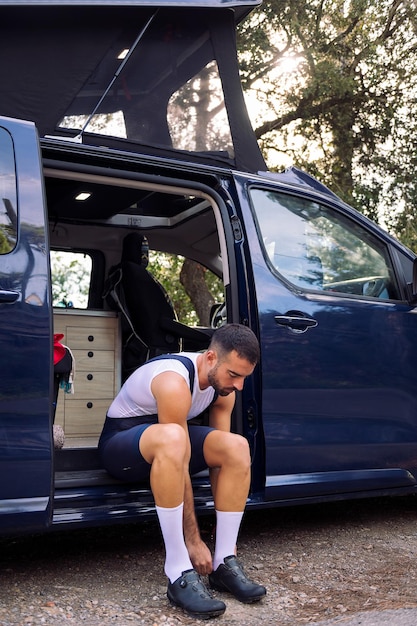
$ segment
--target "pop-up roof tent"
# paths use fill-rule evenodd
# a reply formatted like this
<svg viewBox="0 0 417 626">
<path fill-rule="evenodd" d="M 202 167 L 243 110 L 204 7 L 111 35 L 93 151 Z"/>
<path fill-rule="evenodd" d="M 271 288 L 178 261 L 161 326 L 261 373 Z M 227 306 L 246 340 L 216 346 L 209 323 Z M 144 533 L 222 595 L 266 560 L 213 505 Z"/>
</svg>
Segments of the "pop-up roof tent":
<svg viewBox="0 0 417 626">
<path fill-rule="evenodd" d="M 247 114 L 241 87 L 236 53 L 235 26 L 259 1 L 208 0 L 108 1 L 0 1 L 0 115 L 35 121 L 41 137 L 48 135 L 73 138 L 86 144 L 106 146 L 153 155 L 160 155 L 226 166 L 252 172 L 266 169 Z"/>
</svg>

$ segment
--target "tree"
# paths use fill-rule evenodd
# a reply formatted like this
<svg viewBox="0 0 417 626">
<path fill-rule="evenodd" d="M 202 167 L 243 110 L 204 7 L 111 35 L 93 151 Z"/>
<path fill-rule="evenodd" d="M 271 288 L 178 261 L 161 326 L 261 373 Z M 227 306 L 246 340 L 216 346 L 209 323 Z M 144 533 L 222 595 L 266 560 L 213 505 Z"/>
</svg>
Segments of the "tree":
<svg viewBox="0 0 417 626">
<path fill-rule="evenodd" d="M 209 315 L 211 306 L 217 302 L 223 302 L 223 281 L 199 264 L 190 259 L 184 259 L 184 257 L 157 252 L 153 252 L 150 257 L 149 270 L 152 274 L 163 286 L 170 298 L 179 320 L 184 323 L 194 325 L 196 324 L 206 326 L 210 324 Z"/>
<path fill-rule="evenodd" d="M 210 312 L 211 308 L 215 303 L 215 299 L 214 295 L 209 289 L 206 279 L 207 270 L 199 264 L 189 259 L 185 259 L 180 272 L 180 281 L 194 306 L 198 317 L 199 324 L 205 326 L 210 326 Z"/>
<path fill-rule="evenodd" d="M 51 251 L 52 296 L 54 306 L 72 307 L 73 306 L 82 308 L 87 307 L 88 294 L 89 290 L 91 273 L 91 257 L 82 253 L 76 253 L 60 251 Z"/>
<path fill-rule="evenodd" d="M 410 212 L 417 199 L 417 188 L 414 175 L 417 158 L 417 93 L 415 87 L 417 71 L 416 3 L 405 0 L 268 0 L 240 26 L 238 38 L 243 86 L 249 98 L 256 98 L 259 110 L 255 118 L 256 133 L 267 160 L 280 168 L 289 161 L 315 175 L 340 196 L 375 220 L 384 215 L 387 225 L 398 234 L 406 235 L 401 221 L 408 215 L 408 233 L 410 229 Z"/>
<path fill-rule="evenodd" d="M 7 227 L 3 226 L 0 225 L 0 254 L 5 254 L 11 251 L 13 248 Z"/>
</svg>

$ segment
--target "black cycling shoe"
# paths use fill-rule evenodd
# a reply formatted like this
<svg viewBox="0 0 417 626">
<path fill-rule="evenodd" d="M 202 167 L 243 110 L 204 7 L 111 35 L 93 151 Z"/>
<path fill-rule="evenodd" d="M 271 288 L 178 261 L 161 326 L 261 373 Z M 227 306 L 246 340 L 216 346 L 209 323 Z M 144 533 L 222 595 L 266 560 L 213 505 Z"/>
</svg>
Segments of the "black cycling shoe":
<svg viewBox="0 0 417 626">
<path fill-rule="evenodd" d="M 225 612 L 226 606 L 223 602 L 214 598 L 203 582 L 199 575 L 194 569 L 190 569 L 183 572 L 181 576 L 173 583 L 169 582 L 168 586 L 167 595 L 169 600 L 172 604 L 181 608 L 190 616 L 201 619 L 207 619 L 219 616 Z"/>
<path fill-rule="evenodd" d="M 224 558 L 224 564 L 220 564 L 218 568 L 209 575 L 210 586 L 214 589 L 220 591 L 229 591 L 235 598 L 244 603 L 252 603 L 261 600 L 266 594 L 266 588 L 254 582 L 248 578 L 234 555 Z"/>
</svg>

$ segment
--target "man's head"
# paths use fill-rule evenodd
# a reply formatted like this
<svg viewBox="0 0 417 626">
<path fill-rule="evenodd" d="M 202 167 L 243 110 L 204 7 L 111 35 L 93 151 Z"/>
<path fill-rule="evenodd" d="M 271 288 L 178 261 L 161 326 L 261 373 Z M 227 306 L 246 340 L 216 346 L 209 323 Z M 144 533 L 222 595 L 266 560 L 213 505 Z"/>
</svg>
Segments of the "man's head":
<svg viewBox="0 0 417 626">
<path fill-rule="evenodd" d="M 255 334 L 249 327 L 239 324 L 227 324 L 217 329 L 214 333 L 211 340 L 209 348 L 216 351 L 218 359 L 222 360 L 226 354 L 235 351 L 239 357 L 246 360 L 255 367 L 258 362 L 260 357 L 259 344 Z"/>
<path fill-rule="evenodd" d="M 255 335 L 248 327 L 238 324 L 228 324 L 216 330 L 210 343 L 207 354 L 211 367 L 208 372 L 208 382 L 217 391 L 220 396 L 225 396 L 236 390 L 242 390 L 245 378 L 251 374 L 259 360 L 260 356 L 259 344 Z"/>
</svg>

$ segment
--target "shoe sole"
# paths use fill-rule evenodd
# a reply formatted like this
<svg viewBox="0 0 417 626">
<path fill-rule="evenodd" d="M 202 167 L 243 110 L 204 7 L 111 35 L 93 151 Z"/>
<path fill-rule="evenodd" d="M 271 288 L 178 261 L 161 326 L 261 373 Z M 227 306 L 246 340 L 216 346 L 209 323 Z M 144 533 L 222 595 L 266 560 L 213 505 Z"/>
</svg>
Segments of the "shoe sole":
<svg viewBox="0 0 417 626">
<path fill-rule="evenodd" d="M 188 615 L 198 619 L 207 620 L 221 615 L 225 612 L 225 608 L 220 610 L 215 611 L 203 612 L 197 612 L 191 611 L 182 606 L 168 596 L 168 600 L 173 607 L 180 608 Z"/>
</svg>

